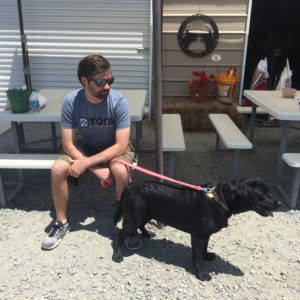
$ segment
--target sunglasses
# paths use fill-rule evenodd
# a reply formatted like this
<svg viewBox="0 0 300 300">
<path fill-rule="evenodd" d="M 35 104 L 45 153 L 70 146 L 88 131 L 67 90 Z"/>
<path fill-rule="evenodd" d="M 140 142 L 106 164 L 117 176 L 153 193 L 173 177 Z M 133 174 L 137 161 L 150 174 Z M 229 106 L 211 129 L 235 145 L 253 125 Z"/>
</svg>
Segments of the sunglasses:
<svg viewBox="0 0 300 300">
<path fill-rule="evenodd" d="M 111 85 L 112 85 L 115 79 L 112 75 L 111 78 L 107 79 L 91 79 L 89 80 L 95 82 L 97 86 L 102 87 L 106 85 L 106 84 Z"/>
</svg>

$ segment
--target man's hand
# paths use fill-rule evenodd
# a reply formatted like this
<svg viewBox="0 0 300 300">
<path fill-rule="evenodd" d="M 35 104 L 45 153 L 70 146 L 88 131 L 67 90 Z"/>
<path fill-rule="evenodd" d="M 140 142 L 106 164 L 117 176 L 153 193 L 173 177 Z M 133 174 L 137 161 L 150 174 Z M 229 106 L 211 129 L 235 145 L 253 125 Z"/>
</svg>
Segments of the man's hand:
<svg viewBox="0 0 300 300">
<path fill-rule="evenodd" d="M 102 179 L 106 182 L 108 182 L 111 178 L 111 176 L 109 168 L 93 167 L 89 168 L 89 170 L 101 180 Z"/>
<path fill-rule="evenodd" d="M 87 158 L 82 158 L 84 159 L 78 159 L 76 160 L 70 159 L 71 165 L 68 171 L 69 175 L 77 178 L 88 169 L 88 165 L 86 159 Z"/>
</svg>

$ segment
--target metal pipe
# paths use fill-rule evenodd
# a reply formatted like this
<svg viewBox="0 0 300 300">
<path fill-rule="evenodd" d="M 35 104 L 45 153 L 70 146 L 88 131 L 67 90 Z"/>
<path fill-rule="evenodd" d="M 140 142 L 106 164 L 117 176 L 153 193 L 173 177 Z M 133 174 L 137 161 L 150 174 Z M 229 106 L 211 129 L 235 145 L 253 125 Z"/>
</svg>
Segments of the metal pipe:
<svg viewBox="0 0 300 300">
<path fill-rule="evenodd" d="M 149 65 L 149 71 L 148 94 L 148 110 L 149 108 L 148 115 L 148 120 L 151 120 L 152 116 L 152 82 L 153 62 L 153 0 L 151 0 L 150 3 L 150 23 L 149 21 L 150 28 L 149 45 L 150 43 L 149 52 L 149 62 L 148 67 Z"/>
<path fill-rule="evenodd" d="M 20 31 L 21 43 L 23 62 L 23 67 L 25 83 L 27 87 L 30 91 L 32 90 L 31 81 L 30 68 L 28 51 L 27 44 L 27 38 L 25 34 L 24 35 L 23 17 L 21 0 L 17 0 L 18 9 L 19 25 Z"/>
<path fill-rule="evenodd" d="M 244 50 L 243 54 L 242 67 L 240 81 L 239 101 L 239 105 L 242 105 L 243 100 L 244 81 L 245 75 L 246 61 L 248 45 L 249 35 L 251 19 L 252 9 L 252 0 L 249 0 L 248 4 L 247 17 L 246 28 L 244 42 Z"/>
<path fill-rule="evenodd" d="M 162 0 L 157 0 L 153 2 L 153 14 L 154 22 L 153 20 L 154 50 L 154 73 L 155 95 L 155 114 L 156 148 L 156 169 L 158 173 L 163 174 L 163 158 L 162 135 L 162 74 L 161 70 L 162 60 L 162 24 Z"/>
</svg>

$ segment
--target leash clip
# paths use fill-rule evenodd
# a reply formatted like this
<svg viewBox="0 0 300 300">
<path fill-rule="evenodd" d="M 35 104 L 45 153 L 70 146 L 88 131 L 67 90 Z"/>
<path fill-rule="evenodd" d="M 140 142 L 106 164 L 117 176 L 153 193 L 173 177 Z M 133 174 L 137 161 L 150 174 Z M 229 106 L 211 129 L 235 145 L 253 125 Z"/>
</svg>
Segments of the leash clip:
<svg viewBox="0 0 300 300">
<path fill-rule="evenodd" d="M 214 192 L 215 188 L 217 188 L 213 185 L 209 185 L 205 187 L 202 187 L 202 190 L 207 193 L 211 193 Z"/>
</svg>

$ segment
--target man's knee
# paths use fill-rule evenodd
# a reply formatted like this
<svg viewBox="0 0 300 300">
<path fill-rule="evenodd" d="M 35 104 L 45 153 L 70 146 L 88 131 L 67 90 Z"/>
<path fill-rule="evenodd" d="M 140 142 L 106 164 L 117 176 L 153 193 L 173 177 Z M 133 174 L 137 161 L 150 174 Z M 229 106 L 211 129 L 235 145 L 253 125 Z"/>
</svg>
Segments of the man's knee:
<svg viewBox="0 0 300 300">
<path fill-rule="evenodd" d="M 51 176 L 55 178 L 67 177 L 68 175 L 69 163 L 63 160 L 59 160 L 59 159 L 55 161 L 51 169 Z"/>
<path fill-rule="evenodd" d="M 117 163 L 119 164 L 114 164 L 111 166 L 111 170 L 112 174 L 116 181 L 117 180 L 128 180 L 129 174 L 127 169 L 124 165 Z"/>
</svg>

